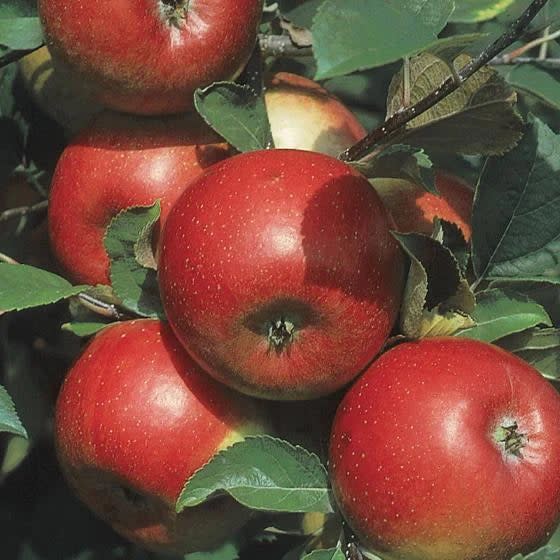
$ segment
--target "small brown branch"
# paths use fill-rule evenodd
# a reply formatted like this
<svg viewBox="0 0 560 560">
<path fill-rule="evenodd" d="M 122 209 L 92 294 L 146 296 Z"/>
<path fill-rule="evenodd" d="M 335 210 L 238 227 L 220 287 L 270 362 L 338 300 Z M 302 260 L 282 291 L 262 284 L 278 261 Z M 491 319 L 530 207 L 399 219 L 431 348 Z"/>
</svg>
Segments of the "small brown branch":
<svg viewBox="0 0 560 560">
<path fill-rule="evenodd" d="M 560 30 L 551 34 L 547 34 L 542 37 L 537 38 L 506 54 L 502 55 L 502 58 L 506 60 L 511 60 L 515 59 L 519 56 L 532 49 L 538 46 L 545 46 L 551 41 L 559 37 L 560 37 Z M 539 59 L 543 59 L 539 54 Z"/>
<path fill-rule="evenodd" d="M 0 252 L 0 262 L 3 262 L 9 264 L 15 265 L 19 264 L 16 260 L 9 256 L 5 254 Z"/>
<path fill-rule="evenodd" d="M 532 64 L 534 64 L 542 67 L 546 67 L 554 69 L 556 68 L 560 68 L 560 58 L 551 58 L 541 59 L 537 57 L 518 57 L 514 59 L 511 59 L 505 55 L 496 57 L 488 64 L 492 66 L 505 65 Z"/>
<path fill-rule="evenodd" d="M 475 58 L 458 71 L 456 76 L 450 76 L 434 91 L 414 105 L 406 108 L 394 114 L 380 126 L 374 130 L 363 139 L 339 155 L 339 159 L 347 162 L 360 160 L 371 152 L 376 144 L 393 136 L 411 120 L 428 110 L 457 89 L 470 77 L 515 41 L 549 0 L 533 0 L 529 6 L 510 26 L 508 30 L 484 50 L 479 56 Z"/>
<path fill-rule="evenodd" d="M 119 320 L 119 321 L 125 319 L 130 317 L 119 310 L 115 304 L 109 303 L 106 302 L 89 294 L 82 292 L 77 297 L 82 305 L 91 311 L 101 316 L 112 319 Z"/>
<path fill-rule="evenodd" d="M 49 201 L 45 200 L 30 206 L 26 206 L 11 208 L 0 213 L 0 222 L 4 222 L 17 217 L 24 217 L 30 214 L 43 212 L 47 209 Z"/>
<path fill-rule="evenodd" d="M 298 46 L 286 35 L 279 35 L 259 34 L 258 40 L 260 48 L 264 56 L 279 57 L 309 57 L 313 56 L 312 46 Z"/>
</svg>

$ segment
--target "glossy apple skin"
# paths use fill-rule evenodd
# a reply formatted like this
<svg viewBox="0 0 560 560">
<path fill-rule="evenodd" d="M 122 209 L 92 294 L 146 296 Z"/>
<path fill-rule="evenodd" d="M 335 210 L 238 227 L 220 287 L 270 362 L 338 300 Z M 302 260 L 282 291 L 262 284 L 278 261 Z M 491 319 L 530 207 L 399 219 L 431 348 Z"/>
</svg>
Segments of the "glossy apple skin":
<svg viewBox="0 0 560 560">
<path fill-rule="evenodd" d="M 439 171 L 435 173 L 435 184 L 439 195 L 429 193 L 422 187 L 404 180 L 380 178 L 370 180 L 389 211 L 399 232 L 404 233 L 416 232 L 430 235 L 433 230 L 435 218 L 439 218 L 456 225 L 462 233 L 466 241 L 470 240 L 472 231 L 471 224 L 471 219 L 474 190 L 462 180 L 450 174 Z"/>
<path fill-rule="evenodd" d="M 212 380 L 186 354 L 166 324 L 153 320 L 138 320 L 109 327 L 96 336 L 70 370 L 58 397 L 55 420 L 55 438 L 57 453 L 66 478 L 81 499 L 99 516 L 125 537 L 149 549 L 168 552 L 185 552 L 213 548 L 248 521 L 249 512 L 229 498 L 220 498 L 176 515 L 175 502 L 187 478 L 209 461 L 215 452 L 251 433 L 262 433 L 263 428 L 256 403 Z"/>
<path fill-rule="evenodd" d="M 175 117 L 159 118 L 135 117 L 106 112 L 68 145 L 59 160 L 52 180 L 49 205 L 49 231 L 53 251 L 68 275 L 77 283 L 98 284 L 109 284 L 109 261 L 103 242 L 107 226 L 118 213 L 127 207 L 153 204 L 157 199 L 161 200 L 161 222 L 164 222 L 172 205 L 192 179 L 196 177 L 206 168 L 230 154 L 229 148 L 200 120 L 194 116 L 180 119 Z"/>
<path fill-rule="evenodd" d="M 38 8 L 47 44 L 56 63 L 66 66 L 94 91 L 96 98 L 110 108 L 127 112 L 145 114 L 163 114 L 176 113 L 192 108 L 194 91 L 215 81 L 234 79 L 246 63 L 255 45 L 257 30 L 262 11 L 262 0 L 178 0 L 175 12 L 179 17 L 173 21 L 171 2 L 160 0 L 88 0 L 39 0 Z"/>
<path fill-rule="evenodd" d="M 393 325 L 399 307 L 403 281 L 403 256 L 389 231 L 389 221 L 379 197 L 364 178 L 342 162 L 322 154 L 293 150 L 268 150 L 242 154 L 218 163 L 194 181 L 175 204 L 164 227 L 160 248 L 159 271 L 160 290 L 169 322 L 185 347 L 211 375 L 241 391 L 257 397 L 281 400 L 309 399 L 325 395 L 345 385 L 365 367 L 382 347 Z M 271 346 L 270 327 L 282 319 L 294 325 L 293 338 L 279 349 Z"/>
<path fill-rule="evenodd" d="M 265 101 L 275 147 L 314 151 L 336 156 L 365 136 L 366 130 L 348 108 L 333 95 L 314 81 L 301 76 L 285 72 L 281 72 L 272 76 L 268 83 L 265 93 Z"/>
<path fill-rule="evenodd" d="M 399 345 L 376 360 L 346 394 L 335 416 L 330 445 L 330 471 L 336 498 L 349 524 L 365 545 L 390 560 L 508 560 L 517 553 L 527 553 L 546 541 L 552 534 L 560 518 L 560 396 L 536 370 L 515 356 L 483 342 L 456 338 L 434 338 Z M 505 451 L 504 443 L 497 443 L 493 430 L 500 426 L 510 426 L 517 421 L 519 432 L 527 436 L 519 456 Z"/>
</svg>

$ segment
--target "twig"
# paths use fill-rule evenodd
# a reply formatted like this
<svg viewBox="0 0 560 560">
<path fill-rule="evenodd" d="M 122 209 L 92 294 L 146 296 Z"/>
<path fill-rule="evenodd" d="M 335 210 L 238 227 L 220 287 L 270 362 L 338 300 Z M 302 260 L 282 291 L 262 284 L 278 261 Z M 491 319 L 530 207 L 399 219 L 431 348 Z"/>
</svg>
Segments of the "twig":
<svg viewBox="0 0 560 560">
<path fill-rule="evenodd" d="M 518 57 L 514 59 L 505 58 L 505 55 L 503 56 L 496 57 L 489 62 L 489 65 L 493 66 L 504 65 L 533 64 L 544 67 L 553 68 L 560 68 L 560 58 L 551 58 L 541 59 L 537 57 Z"/>
<path fill-rule="evenodd" d="M 119 310 L 115 304 L 108 303 L 86 293 L 82 292 L 77 296 L 80 302 L 83 306 L 97 314 L 110 319 L 121 320 L 127 318 L 127 315 Z"/>
<path fill-rule="evenodd" d="M 475 58 L 458 71 L 456 76 L 450 76 L 434 91 L 414 105 L 394 114 L 380 126 L 375 129 L 362 140 L 339 155 L 339 159 L 343 161 L 357 161 L 367 155 L 378 142 L 393 135 L 411 120 L 428 110 L 457 89 L 470 77 L 516 40 L 547 2 L 549 0 L 533 0 L 527 9 L 512 23 L 507 31 Z"/>
<path fill-rule="evenodd" d="M 309 57 L 313 55 L 312 46 L 306 46 L 302 47 L 298 46 L 286 35 L 276 35 L 260 34 L 258 38 L 260 48 L 264 56 L 279 57 Z"/>
<path fill-rule="evenodd" d="M 15 265 L 19 264 L 17 261 L 5 254 L 0 252 L 0 262 L 3 262 L 9 264 Z"/>
<path fill-rule="evenodd" d="M 543 39 L 547 39 L 541 44 L 539 51 L 539 55 L 538 56 L 539 60 L 545 60 L 548 54 L 548 49 L 550 38 L 550 27 L 547 27 L 544 32 L 543 37 Z"/>
<path fill-rule="evenodd" d="M 11 208 L 0 213 L 0 222 L 7 221 L 13 218 L 18 217 L 22 217 L 26 216 L 30 214 L 37 213 L 44 211 L 48 206 L 48 202 L 49 201 L 45 200 L 29 206 L 26 206 Z"/>
<path fill-rule="evenodd" d="M 520 55 L 538 46 L 545 46 L 551 41 L 559 37 L 560 37 L 560 30 L 559 30 L 551 34 L 546 34 L 543 36 L 533 40 L 510 52 L 501 56 L 505 60 L 511 60 L 516 58 Z M 539 54 L 539 59 L 545 58 Z"/>
</svg>

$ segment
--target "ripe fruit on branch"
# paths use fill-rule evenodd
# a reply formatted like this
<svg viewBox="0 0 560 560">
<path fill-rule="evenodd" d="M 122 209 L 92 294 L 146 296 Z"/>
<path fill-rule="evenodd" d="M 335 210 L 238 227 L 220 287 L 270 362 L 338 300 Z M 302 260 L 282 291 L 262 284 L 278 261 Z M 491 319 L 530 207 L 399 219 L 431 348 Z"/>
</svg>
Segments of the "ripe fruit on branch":
<svg viewBox="0 0 560 560">
<path fill-rule="evenodd" d="M 404 180 L 383 178 L 370 180 L 389 211 L 395 223 L 397 231 L 404 233 L 415 232 L 429 235 L 433 232 L 434 219 L 439 218 L 456 225 L 468 242 L 471 236 L 471 215 L 474 191 L 460 179 L 452 175 L 438 171 L 435 175 L 435 184 L 440 196 L 428 192 L 422 187 Z"/>
<path fill-rule="evenodd" d="M 20 59 L 19 66 L 24 85 L 39 108 L 63 127 L 68 136 L 72 136 L 87 125 L 102 109 L 100 105 L 94 102 L 90 92 L 73 72 L 66 71 L 60 65 L 55 68 L 48 48 L 44 46 Z"/>
<path fill-rule="evenodd" d="M 38 8 L 47 44 L 56 63 L 65 65 L 95 92 L 96 98 L 109 107 L 127 112 L 146 114 L 162 114 L 177 113 L 192 107 L 194 91 L 215 81 L 233 79 L 238 75 L 246 63 L 255 45 L 257 30 L 262 11 L 262 0 L 207 0 L 203 2 L 188 0 L 100 0 L 86 3 L 63 0 L 39 0 Z"/>
<path fill-rule="evenodd" d="M 180 553 L 214 548 L 248 521 L 249 511 L 228 497 L 217 498 L 176 515 L 175 502 L 187 478 L 209 461 L 216 452 L 249 434 L 263 433 L 256 403 L 232 391 L 211 379 L 196 366 L 180 346 L 166 324 L 151 319 L 115 324 L 97 335 L 71 369 L 64 383 L 57 402 L 55 422 L 55 439 L 58 457 L 68 482 L 84 502 L 100 517 L 126 538 L 152 550 Z"/>
<path fill-rule="evenodd" d="M 336 156 L 365 136 L 366 131 L 355 116 L 333 95 L 317 83 L 302 76 L 284 72 L 280 72 L 272 76 L 266 88 L 265 101 L 273 138 L 276 148 L 289 148 L 314 151 Z"/>
<path fill-rule="evenodd" d="M 151 205 L 156 199 L 161 199 L 163 223 L 172 205 L 192 179 L 213 163 L 229 155 L 229 148 L 196 116 L 181 118 L 171 117 L 161 118 L 133 117 L 109 112 L 104 114 L 70 143 L 59 159 L 52 182 L 49 206 L 49 225 L 52 247 L 61 264 L 77 283 L 109 284 L 109 262 L 103 243 L 106 227 L 121 210 L 131 206 Z"/>
<path fill-rule="evenodd" d="M 506 560 L 518 553 L 527 553 L 548 540 L 560 520 L 560 396 L 536 370 L 518 358 L 496 347 L 475 340 L 452 338 L 434 338 L 399 345 L 376 360 L 345 396 L 335 416 L 330 445 L 331 478 L 338 502 L 349 524 L 366 546 L 389 560 Z"/>
<path fill-rule="evenodd" d="M 162 234 L 159 264 L 160 291 L 170 324 L 189 352 L 216 378 L 248 394 L 268 399 L 304 399 L 322 396 L 341 388 L 360 372 L 380 350 L 391 329 L 399 309 L 403 280 L 403 256 L 389 231 L 389 220 L 379 197 L 364 178 L 341 161 L 315 152 L 277 149 L 242 154 L 216 164 L 190 184 L 171 211 Z"/>
</svg>

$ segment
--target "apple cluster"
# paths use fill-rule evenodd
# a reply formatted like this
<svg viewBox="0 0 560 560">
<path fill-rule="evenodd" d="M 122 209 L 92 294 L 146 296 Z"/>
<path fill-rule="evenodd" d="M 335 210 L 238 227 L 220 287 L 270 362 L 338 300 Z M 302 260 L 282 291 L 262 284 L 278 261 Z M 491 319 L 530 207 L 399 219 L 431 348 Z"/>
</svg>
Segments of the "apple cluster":
<svg viewBox="0 0 560 560">
<path fill-rule="evenodd" d="M 152 235 L 159 287 L 167 321 L 143 319 L 112 324 L 92 339 L 67 375 L 58 399 L 55 425 L 57 453 L 68 481 L 83 501 L 125 537 L 152 550 L 179 553 L 212 549 L 246 523 L 253 513 L 228 497 L 218 497 L 177 515 L 174 505 L 185 481 L 219 452 L 246 436 L 271 432 L 267 401 L 306 400 L 341 394 L 330 437 L 329 466 L 334 494 L 345 519 L 364 545 L 387 560 L 505 560 L 519 552 L 529 552 L 547 539 L 560 520 L 560 480 L 552 475 L 560 461 L 560 397 L 534 369 L 501 349 L 471 339 L 437 338 L 401 343 L 384 352 L 400 311 L 407 261 L 391 231 L 431 233 L 436 216 L 456 224 L 467 241 L 471 237 L 472 188 L 443 170 L 436 173 L 437 196 L 403 179 L 367 179 L 335 156 L 366 135 L 361 123 L 339 100 L 313 80 L 283 72 L 266 78 L 264 97 L 275 148 L 238 154 L 191 109 L 195 89 L 239 76 L 254 48 L 262 10 L 262 0 L 190 2 L 186 0 L 67 2 L 63 0 L 38 0 L 47 46 L 24 61 L 23 73 L 37 101 L 49 110 L 48 98 L 71 97 L 70 112 L 52 111 L 72 136 L 53 173 L 49 204 L 49 231 L 52 248 L 63 270 L 77 283 L 110 285 L 110 264 L 103 242 L 110 221 L 128 207 L 161 203 L 161 217 Z M 48 81 L 33 82 L 33 58 L 49 68 Z M 85 10 L 89 17 L 75 18 L 76 10 Z"/>
</svg>

